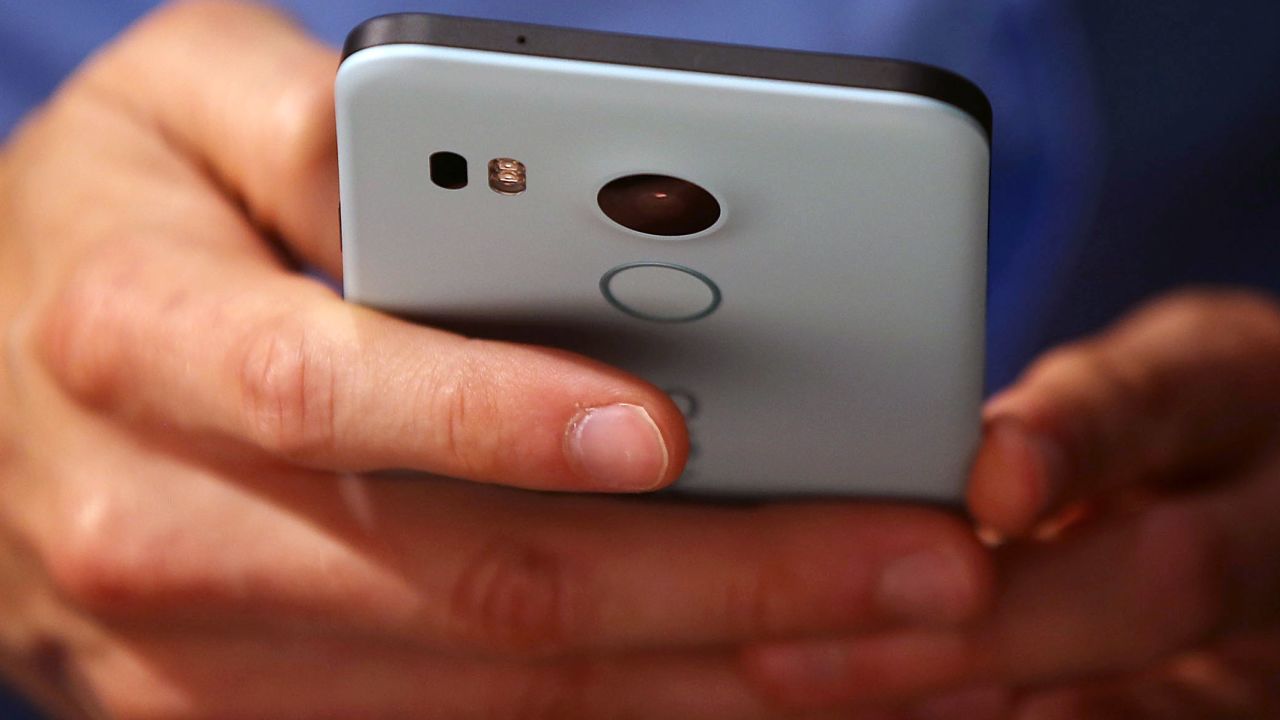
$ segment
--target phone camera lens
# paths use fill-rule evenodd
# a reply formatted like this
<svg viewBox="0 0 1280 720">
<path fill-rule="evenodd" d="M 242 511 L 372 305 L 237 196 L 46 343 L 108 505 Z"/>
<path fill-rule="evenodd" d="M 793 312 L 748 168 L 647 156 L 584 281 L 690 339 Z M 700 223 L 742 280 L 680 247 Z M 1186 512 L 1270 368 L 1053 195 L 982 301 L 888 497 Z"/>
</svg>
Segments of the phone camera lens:
<svg viewBox="0 0 1280 720">
<path fill-rule="evenodd" d="M 598 194 L 598 203 L 604 214 L 619 225 L 639 233 L 664 237 L 678 237 L 698 234 L 711 228 L 719 221 L 722 212 L 720 204 L 712 194 L 697 184 L 670 176 L 654 174 L 642 174 L 623 177 L 606 184 Z"/>
</svg>

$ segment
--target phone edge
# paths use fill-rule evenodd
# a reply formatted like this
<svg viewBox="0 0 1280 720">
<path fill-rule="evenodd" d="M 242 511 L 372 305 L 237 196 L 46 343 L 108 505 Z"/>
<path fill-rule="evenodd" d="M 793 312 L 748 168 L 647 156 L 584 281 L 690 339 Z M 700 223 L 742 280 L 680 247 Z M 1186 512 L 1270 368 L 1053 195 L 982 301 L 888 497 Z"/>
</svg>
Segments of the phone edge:
<svg viewBox="0 0 1280 720">
<path fill-rule="evenodd" d="M 394 44 L 417 44 L 575 60 L 906 93 L 946 103 L 976 120 L 990 144 L 994 121 L 991 103 L 979 86 L 957 73 L 929 65 L 909 61 L 727 44 L 606 32 L 425 13 L 398 13 L 370 18 L 354 28 L 345 41 L 342 61 L 367 48 Z"/>
</svg>

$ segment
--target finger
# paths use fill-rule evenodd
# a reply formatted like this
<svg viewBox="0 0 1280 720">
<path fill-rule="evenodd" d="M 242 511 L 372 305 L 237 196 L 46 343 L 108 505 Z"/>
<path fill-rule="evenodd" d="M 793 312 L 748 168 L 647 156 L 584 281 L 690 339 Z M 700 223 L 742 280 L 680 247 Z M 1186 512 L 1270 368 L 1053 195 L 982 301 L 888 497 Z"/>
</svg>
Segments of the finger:
<svg viewBox="0 0 1280 720">
<path fill-rule="evenodd" d="M 1280 667 L 1275 638 L 1262 636 L 1261 644 L 1268 647 L 1261 658 L 1255 651 L 1240 659 L 1235 642 L 1179 657 L 1166 664 L 1135 674 L 1089 680 L 1082 683 L 1031 691 L 1019 699 L 1014 720 L 1086 720 L 1114 718 L 1118 720 L 1210 720 L 1216 718 L 1271 718 L 1280 708 Z M 1245 660 L 1242 667 L 1235 664 L 1241 659 Z"/>
<path fill-rule="evenodd" d="M 417 326 L 345 304 L 316 282 L 276 271 L 247 256 L 193 248 L 178 254 L 163 244 L 141 245 L 117 256 L 106 253 L 78 273 L 46 311 L 36 352 L 63 387 L 85 405 L 151 422 L 159 430 L 218 436 L 309 467 L 355 470 L 405 468 L 472 480 L 546 490 L 641 492 L 664 486 L 679 476 L 689 447 L 682 415 L 666 394 L 645 382 L 579 356 L 497 342 L 481 342 Z"/>
<path fill-rule="evenodd" d="M 207 167 L 226 191 L 240 201 L 259 224 L 282 235 L 292 251 L 337 278 L 341 275 L 333 79 L 338 63 L 337 53 L 308 37 L 279 13 L 259 4 L 202 1 L 172 4 L 148 17 L 93 63 L 80 81 L 128 109 L 145 124 L 153 125 L 196 164 Z"/>
<path fill-rule="evenodd" d="M 934 698 L 917 705 L 905 716 L 906 720 L 1008 720 L 1015 701 L 1014 693 L 1005 686 L 993 685 L 967 688 Z"/>
<path fill-rule="evenodd" d="M 970 666 L 974 652 L 965 634 L 914 630 L 856 638 L 765 644 L 748 647 L 742 656 L 744 672 L 780 710 L 788 712 L 813 711 L 872 703 L 904 703 L 958 690 L 978 680 L 971 678 Z"/>
<path fill-rule="evenodd" d="M 1127 687 L 1122 689 L 1111 685 L 1082 687 L 1058 688 L 1033 694 L 1022 700 L 1011 717 L 1015 720 L 1207 720 L 1248 717 L 1255 716 L 1236 714 L 1223 714 L 1203 705 L 1199 699 L 1178 686 L 1170 683 L 1148 683 L 1141 688 Z"/>
<path fill-rule="evenodd" d="M 1077 500 L 1118 492 L 1146 483 L 1170 486 L 1210 471 L 1222 478 L 1231 464 L 1247 461 L 1276 442 L 1280 425 L 1280 311 L 1273 303 L 1251 294 L 1187 294 L 1151 306 L 1101 338 L 1054 352 L 1038 363 L 1015 386 L 992 401 L 987 410 L 987 436 L 974 468 L 969 494 L 971 510 L 979 520 L 1009 534 L 1025 533 L 1041 518 Z"/>
<path fill-rule="evenodd" d="M 1053 684 L 1103 674 L 1134 671 L 1226 632 L 1273 624 L 1280 609 L 1280 571 L 1274 560 L 1280 537 L 1274 518 L 1280 503 L 1280 485 L 1275 468 L 1226 494 L 1169 502 L 1132 517 L 1115 518 L 1069 534 L 1056 542 L 1008 548 L 1002 571 L 1002 590 L 989 620 L 969 630 L 856 641 L 785 645 L 755 649 L 747 655 L 748 667 L 766 689 L 784 705 L 814 709 L 879 695 L 887 689 L 904 696 L 943 689 L 967 682 L 999 682 L 1017 685 Z M 870 692 L 863 681 L 866 672 L 891 673 L 892 682 L 872 682 Z"/>
<path fill-rule="evenodd" d="M 599 720 L 610 718 L 752 719 L 777 717 L 742 680 L 726 652 L 581 658 L 541 662 L 494 662 L 427 654 L 395 645 L 309 640 L 282 642 L 237 636 L 130 640 L 85 659 L 86 672 L 112 718 L 293 718 L 405 718 L 446 720 L 540 718 Z M 831 715 L 808 715 L 815 720 Z"/>
<path fill-rule="evenodd" d="M 585 650 L 690 647 L 908 625 L 947 626 L 979 614 L 989 599 L 991 579 L 986 554 L 959 519 L 925 509 L 845 506 L 717 509 L 520 493 L 460 483 L 344 480 L 308 475 L 274 475 L 239 481 L 183 469 L 174 460 L 128 476 L 104 459 L 91 474 L 51 495 L 44 520 L 15 517 L 66 595 L 88 611 L 129 625 L 133 622 L 271 628 L 283 618 L 298 632 L 391 638 L 478 655 L 563 655 Z M 134 478 L 103 487 L 100 476 Z M 202 532 L 191 532 L 190 517 L 202 517 Z"/>
</svg>

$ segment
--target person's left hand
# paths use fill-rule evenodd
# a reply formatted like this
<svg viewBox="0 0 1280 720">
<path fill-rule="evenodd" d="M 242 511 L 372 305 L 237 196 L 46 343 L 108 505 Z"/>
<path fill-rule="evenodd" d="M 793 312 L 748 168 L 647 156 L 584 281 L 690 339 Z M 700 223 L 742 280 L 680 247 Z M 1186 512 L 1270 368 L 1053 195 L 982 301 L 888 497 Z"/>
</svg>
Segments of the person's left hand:
<svg viewBox="0 0 1280 720">
<path fill-rule="evenodd" d="M 891 709 L 871 717 L 1046 720 L 1280 717 L 1280 309 L 1270 299 L 1241 293 L 1199 292 L 1165 298 L 1100 337 L 1050 353 L 986 408 L 987 435 L 973 470 L 969 500 L 975 518 L 1011 541 L 999 548 L 1001 594 L 993 615 L 966 630 L 885 635 L 875 639 L 783 645 L 748 652 L 747 665 L 785 708 L 817 708 L 881 702 Z M 948 694 L 911 707 L 931 691 Z"/>
<path fill-rule="evenodd" d="M 553 492 L 642 492 L 676 480 L 689 445 L 679 410 L 659 387 L 582 357 L 547 349 L 468 339 L 345 304 L 332 290 L 294 271 L 291 257 L 337 272 L 340 264 L 332 92 L 338 57 L 263 4 L 172 2 L 105 47 L 0 146 L 0 673 L 65 718 L 172 719 L 484 718 L 776 718 L 741 670 L 737 649 L 756 642 L 962 622 L 987 607 L 991 560 L 961 519 L 929 508 L 803 503 L 764 507 L 717 507 Z M 458 481 L 385 477 L 384 468 L 454 476 Z"/>
</svg>

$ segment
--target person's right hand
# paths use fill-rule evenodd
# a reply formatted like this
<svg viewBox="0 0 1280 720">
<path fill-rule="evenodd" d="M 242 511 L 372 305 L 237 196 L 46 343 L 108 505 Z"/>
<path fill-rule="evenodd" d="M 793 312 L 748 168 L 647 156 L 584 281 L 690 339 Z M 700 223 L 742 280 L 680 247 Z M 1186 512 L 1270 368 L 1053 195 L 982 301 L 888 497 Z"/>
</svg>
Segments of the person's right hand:
<svg viewBox="0 0 1280 720">
<path fill-rule="evenodd" d="M 287 256 L 339 271 L 331 87 L 337 58 L 264 9 L 202 2 L 164 10 L 99 55 L 12 139 L 0 160 L 0 657 L 11 676 L 63 713 L 123 718 L 502 717 L 763 717 L 774 713 L 739 665 L 737 650 L 755 642 L 962 622 L 986 605 L 992 579 L 986 555 L 960 518 L 922 509 L 840 505 L 726 509 L 518 492 L 494 484 L 545 490 L 635 492 L 656 489 L 678 477 L 688 445 L 678 411 L 659 389 L 568 353 L 462 339 L 346 305 L 322 284 L 289 270 Z M 390 467 L 426 471 L 474 482 L 375 478 L 357 474 Z"/>
<path fill-rule="evenodd" d="M 1210 720 L 1280 718 L 1280 367 L 1280 303 L 1259 292 L 1198 289 L 1158 298 L 1097 335 L 1051 350 L 986 405 L 987 431 L 970 479 L 969 502 L 975 518 L 1009 540 L 996 551 L 999 581 L 995 608 L 979 622 L 962 629 L 752 649 L 756 668 L 791 707 L 842 707 L 881 689 L 862 681 L 895 657 L 916 666 L 915 691 L 925 704 L 876 717 L 906 720 Z"/>
</svg>

